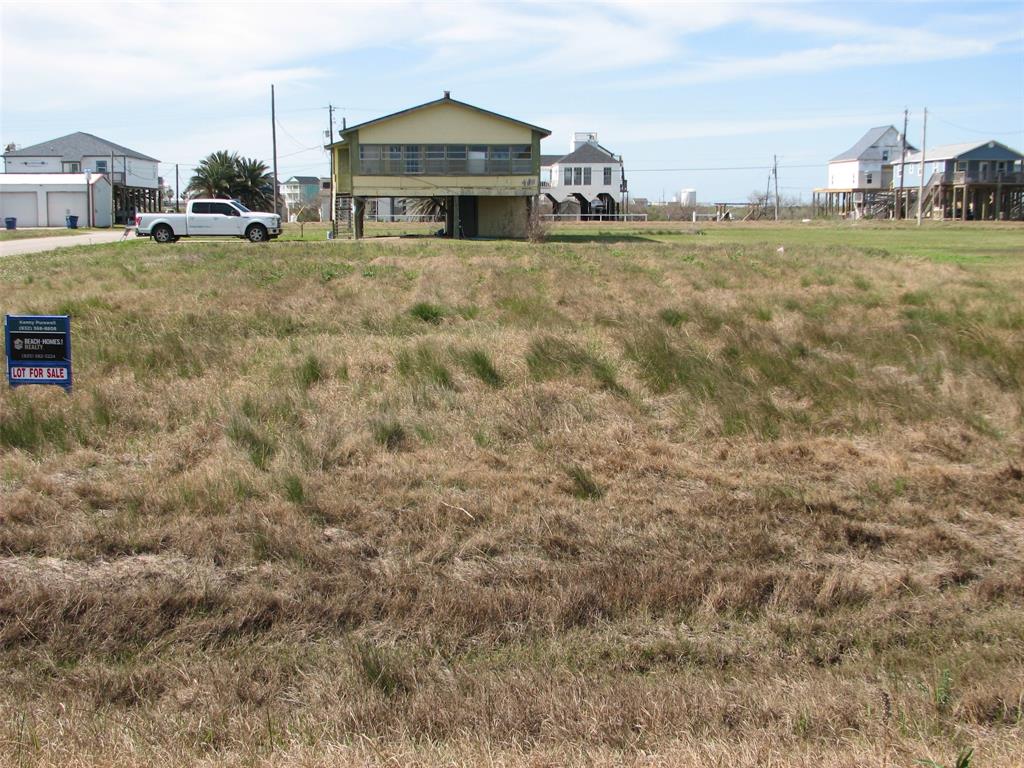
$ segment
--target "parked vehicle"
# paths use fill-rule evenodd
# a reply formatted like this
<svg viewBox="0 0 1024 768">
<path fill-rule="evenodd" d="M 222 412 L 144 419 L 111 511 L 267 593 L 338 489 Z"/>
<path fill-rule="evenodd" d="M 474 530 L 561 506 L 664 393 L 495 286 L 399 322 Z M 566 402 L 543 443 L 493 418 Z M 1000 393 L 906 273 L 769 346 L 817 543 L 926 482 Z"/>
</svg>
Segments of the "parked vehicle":
<svg viewBox="0 0 1024 768">
<path fill-rule="evenodd" d="M 140 237 L 152 237 L 155 242 L 162 243 L 174 242 L 183 237 L 199 237 L 218 236 L 243 238 L 255 242 L 264 242 L 279 236 L 281 229 L 281 218 L 277 214 L 262 212 L 252 212 L 237 200 L 207 199 L 197 199 L 188 201 L 187 212 L 182 214 L 166 213 L 142 213 L 135 217 L 136 235 Z"/>
</svg>

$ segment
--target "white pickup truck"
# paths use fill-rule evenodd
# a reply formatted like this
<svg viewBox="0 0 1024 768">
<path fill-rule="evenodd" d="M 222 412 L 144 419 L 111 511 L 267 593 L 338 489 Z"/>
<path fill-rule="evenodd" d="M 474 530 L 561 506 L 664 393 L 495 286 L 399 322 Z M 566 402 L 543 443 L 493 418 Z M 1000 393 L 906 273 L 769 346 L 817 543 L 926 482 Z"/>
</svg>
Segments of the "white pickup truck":
<svg viewBox="0 0 1024 768">
<path fill-rule="evenodd" d="M 151 237 L 157 243 L 171 243 L 183 237 L 223 236 L 244 238 L 254 242 L 265 242 L 278 236 L 281 231 L 281 217 L 272 213 L 252 212 L 237 200 L 209 199 L 195 199 L 188 202 L 187 212 L 182 214 L 166 213 L 145 213 L 137 215 L 135 219 L 137 237 Z"/>
</svg>

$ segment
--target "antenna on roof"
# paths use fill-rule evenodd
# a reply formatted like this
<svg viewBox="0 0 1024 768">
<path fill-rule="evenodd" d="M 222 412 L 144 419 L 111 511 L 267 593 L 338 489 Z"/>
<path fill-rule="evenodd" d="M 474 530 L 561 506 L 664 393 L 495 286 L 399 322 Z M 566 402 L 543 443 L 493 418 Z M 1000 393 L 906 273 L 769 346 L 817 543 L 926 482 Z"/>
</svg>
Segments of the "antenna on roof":
<svg viewBox="0 0 1024 768">
<path fill-rule="evenodd" d="M 449 90 L 444 90 L 443 93 L 444 94 L 443 98 L 445 99 L 449 99 L 451 98 Z"/>
</svg>

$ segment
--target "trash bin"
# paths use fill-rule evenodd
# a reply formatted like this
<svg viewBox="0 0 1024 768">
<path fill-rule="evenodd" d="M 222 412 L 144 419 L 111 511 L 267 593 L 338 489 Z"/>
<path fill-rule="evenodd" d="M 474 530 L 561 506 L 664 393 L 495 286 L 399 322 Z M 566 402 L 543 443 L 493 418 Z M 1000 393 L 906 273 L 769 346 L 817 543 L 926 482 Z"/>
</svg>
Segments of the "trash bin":
<svg viewBox="0 0 1024 768">
<path fill-rule="evenodd" d="M 79 216 L 73 215 L 66 215 L 66 227 L 69 229 L 77 229 L 78 221 Z"/>
<path fill-rule="evenodd" d="M 16 217 L 6 217 L 4 220 L 5 228 L 8 230 L 15 230 L 17 221 Z"/>
</svg>

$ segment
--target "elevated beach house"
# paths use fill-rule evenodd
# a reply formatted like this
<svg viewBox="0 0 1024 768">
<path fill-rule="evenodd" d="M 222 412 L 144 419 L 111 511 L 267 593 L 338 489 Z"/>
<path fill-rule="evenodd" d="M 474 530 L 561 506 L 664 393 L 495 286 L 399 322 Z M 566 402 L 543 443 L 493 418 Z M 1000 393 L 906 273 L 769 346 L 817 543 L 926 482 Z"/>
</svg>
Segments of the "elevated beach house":
<svg viewBox="0 0 1024 768">
<path fill-rule="evenodd" d="M 530 214 L 540 189 L 540 140 L 551 134 L 546 129 L 456 100 L 446 91 L 443 98 L 339 130 L 340 140 L 327 146 L 334 159 L 335 236 L 362 237 L 366 203 L 370 198 L 425 198 L 433 200 L 444 212 L 447 237 L 527 237 Z"/>
</svg>

